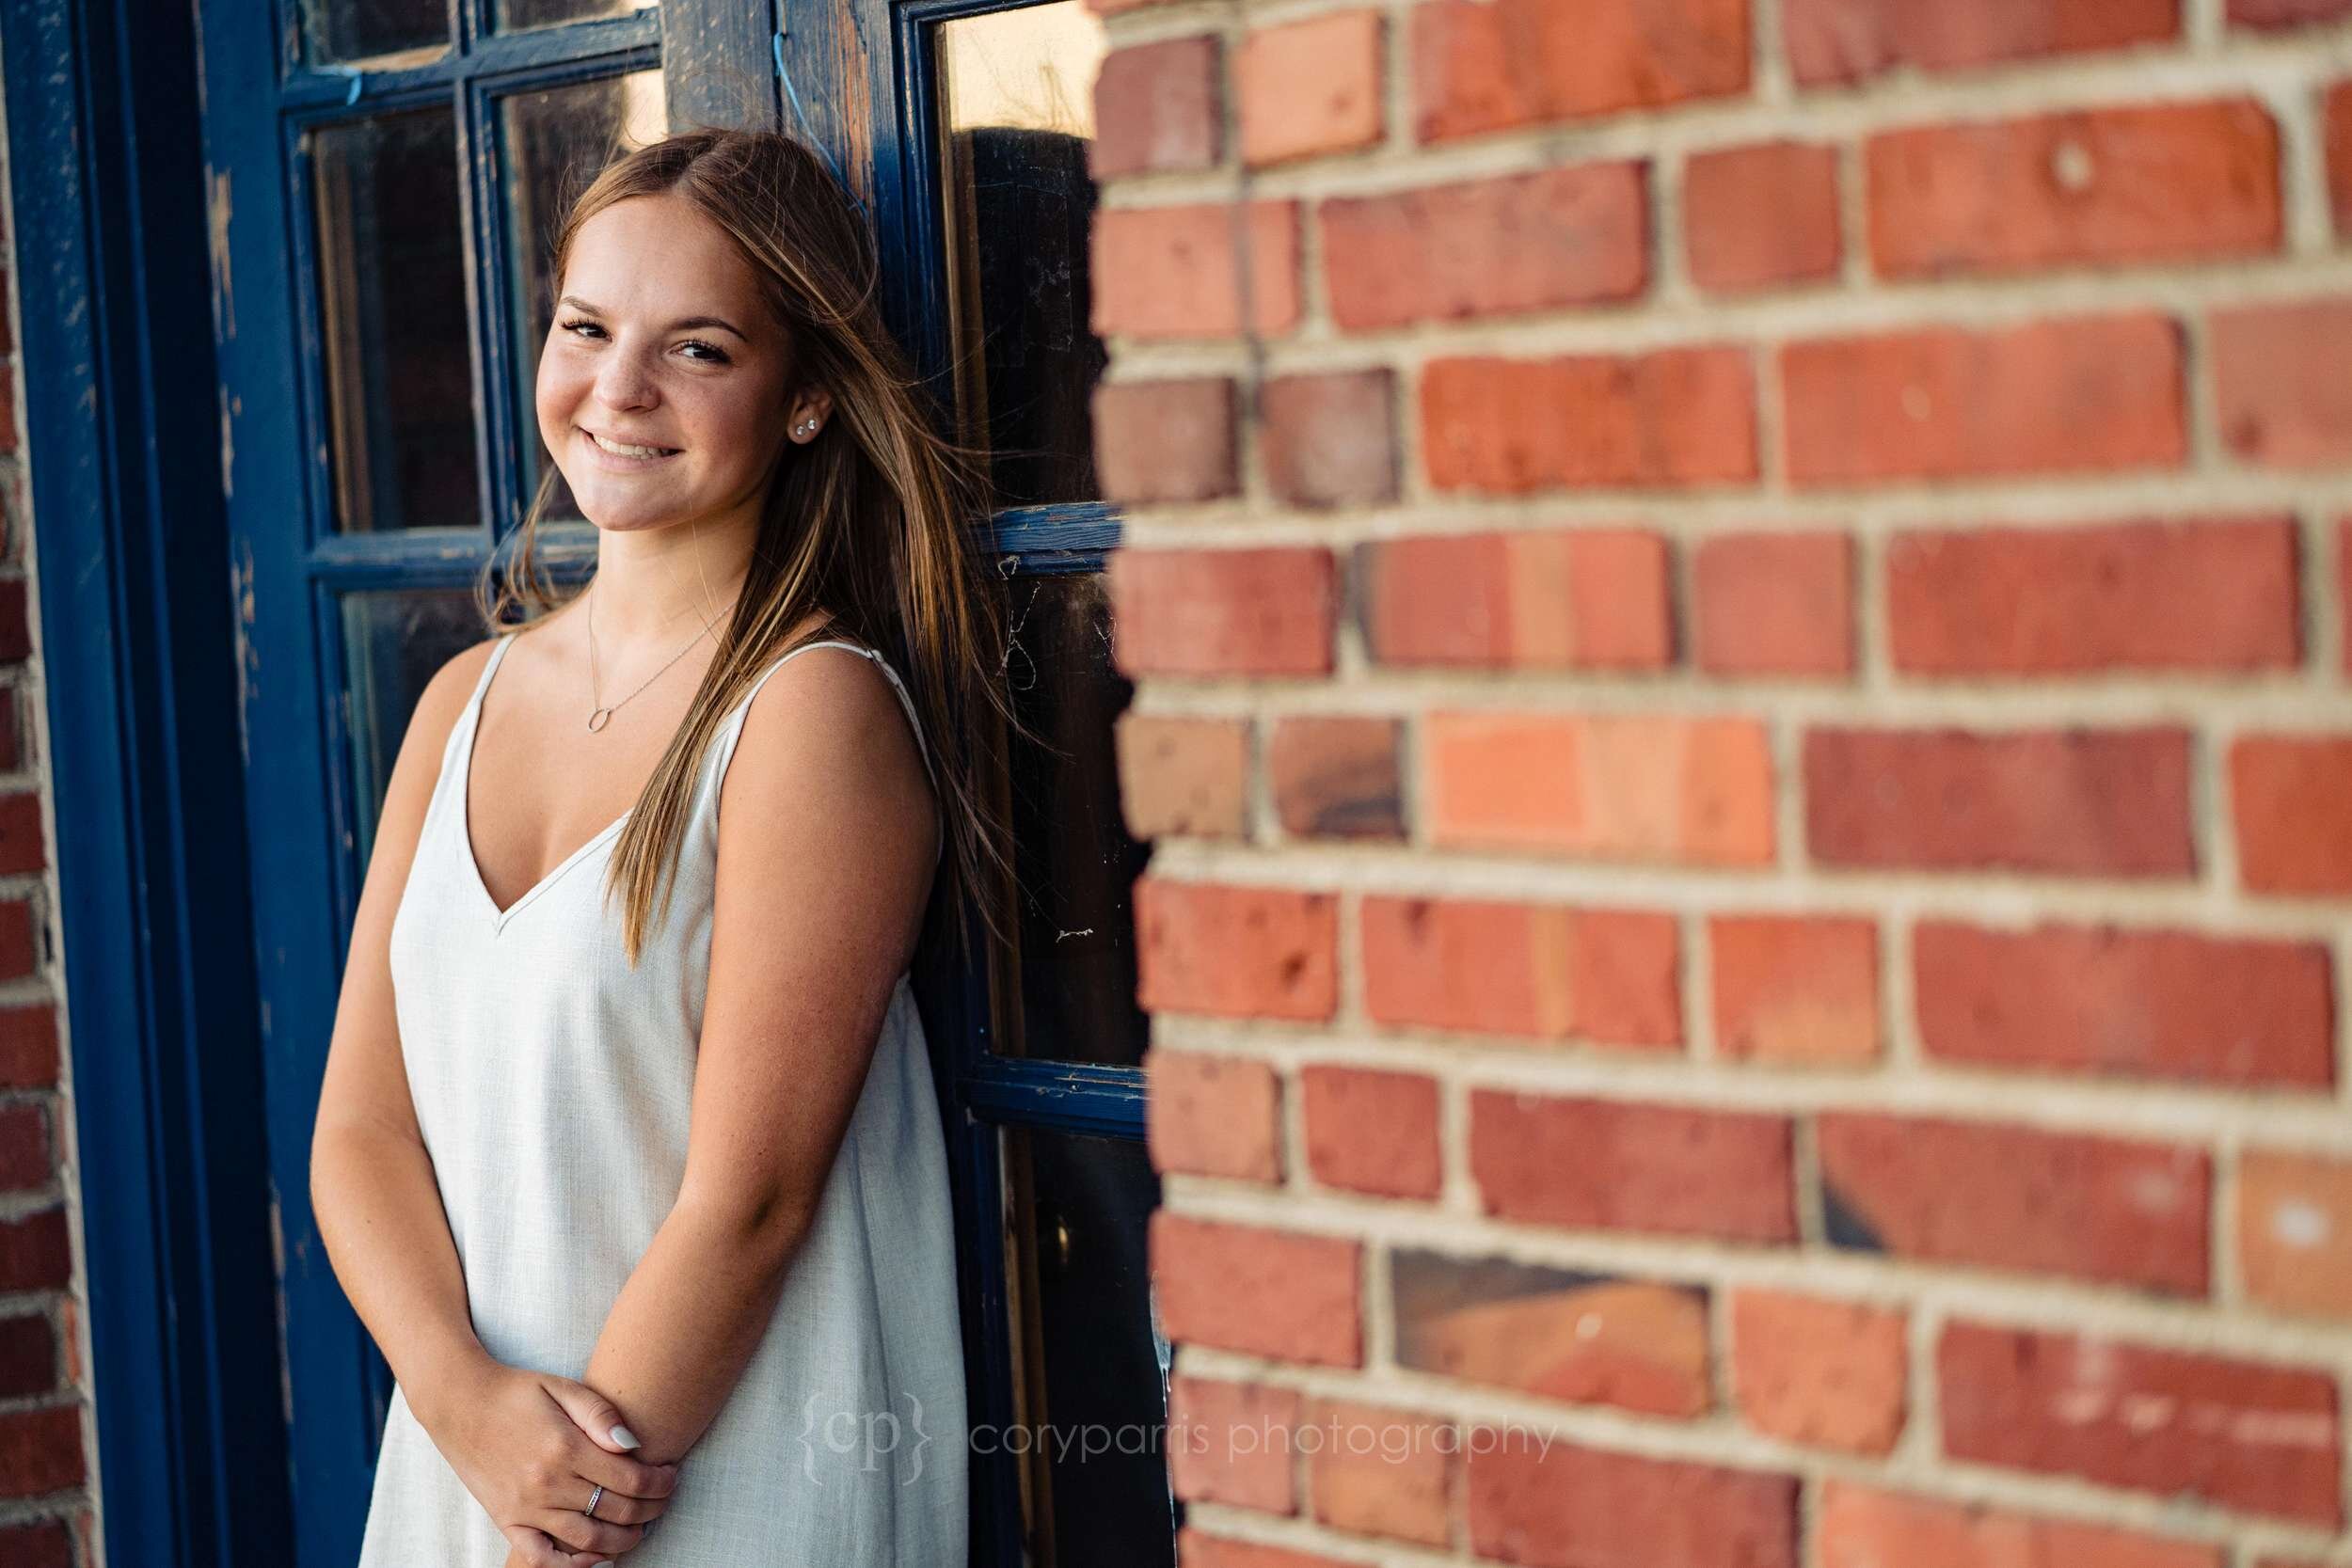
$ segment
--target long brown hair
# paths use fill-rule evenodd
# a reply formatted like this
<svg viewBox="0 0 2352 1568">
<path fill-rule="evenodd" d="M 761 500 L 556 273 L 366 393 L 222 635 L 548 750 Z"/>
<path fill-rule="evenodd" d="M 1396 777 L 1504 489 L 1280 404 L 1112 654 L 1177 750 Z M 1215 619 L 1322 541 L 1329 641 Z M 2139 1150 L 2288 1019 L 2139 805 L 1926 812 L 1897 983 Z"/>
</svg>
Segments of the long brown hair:
<svg viewBox="0 0 2352 1568">
<path fill-rule="evenodd" d="M 971 526 L 985 515 L 986 486 L 972 454 L 945 437 L 879 312 L 877 246 L 862 216 L 809 148 L 774 132 L 695 127 L 618 153 L 571 202 L 552 245 L 553 299 L 580 226 L 602 210 L 628 198 L 662 194 L 687 201 L 731 238 L 755 272 L 773 318 L 787 329 L 796 387 L 817 384 L 833 393 L 833 414 L 811 442 L 785 452 L 767 495 L 748 574 L 696 695 L 617 840 L 605 892 L 625 896 L 624 942 L 631 965 L 667 900 L 698 768 L 720 725 L 811 613 L 825 617 L 806 641 L 840 636 L 875 649 L 903 674 L 921 720 L 947 841 L 943 883 L 956 912 L 961 892 L 1010 882 L 1003 809 L 984 780 L 974 737 L 995 726 L 1026 734 L 1001 691 L 1002 607 L 972 561 Z M 550 463 L 508 550 L 486 565 L 476 599 L 493 628 L 564 605 L 538 554 L 537 531 L 561 475 Z M 977 899 L 993 930 L 995 899 Z M 961 952 L 966 924 L 951 920 Z"/>
</svg>

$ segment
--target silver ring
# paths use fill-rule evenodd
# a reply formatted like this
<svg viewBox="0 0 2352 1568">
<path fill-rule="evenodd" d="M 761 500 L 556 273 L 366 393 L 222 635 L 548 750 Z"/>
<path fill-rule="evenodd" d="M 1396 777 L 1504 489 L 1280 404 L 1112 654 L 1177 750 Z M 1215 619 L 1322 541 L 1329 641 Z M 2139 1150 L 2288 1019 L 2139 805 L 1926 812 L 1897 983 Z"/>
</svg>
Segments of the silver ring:
<svg viewBox="0 0 2352 1568">
<path fill-rule="evenodd" d="M 582 1513 L 591 1518 L 595 1517 L 594 1511 L 604 1493 L 606 1489 L 602 1484 L 597 1484 L 588 1504 Z"/>
</svg>

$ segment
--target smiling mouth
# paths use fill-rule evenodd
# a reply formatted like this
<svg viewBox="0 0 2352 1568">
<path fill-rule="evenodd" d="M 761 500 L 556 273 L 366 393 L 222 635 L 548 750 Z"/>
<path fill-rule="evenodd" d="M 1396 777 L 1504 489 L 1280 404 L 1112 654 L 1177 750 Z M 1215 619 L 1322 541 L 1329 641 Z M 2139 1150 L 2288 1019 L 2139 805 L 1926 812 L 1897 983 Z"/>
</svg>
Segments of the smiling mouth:
<svg viewBox="0 0 2352 1568">
<path fill-rule="evenodd" d="M 676 454 L 681 449 L 671 449 L 646 445 L 635 445 L 612 441 L 580 426 L 581 431 L 599 450 L 614 455 L 638 458 L 655 458 Z"/>
</svg>

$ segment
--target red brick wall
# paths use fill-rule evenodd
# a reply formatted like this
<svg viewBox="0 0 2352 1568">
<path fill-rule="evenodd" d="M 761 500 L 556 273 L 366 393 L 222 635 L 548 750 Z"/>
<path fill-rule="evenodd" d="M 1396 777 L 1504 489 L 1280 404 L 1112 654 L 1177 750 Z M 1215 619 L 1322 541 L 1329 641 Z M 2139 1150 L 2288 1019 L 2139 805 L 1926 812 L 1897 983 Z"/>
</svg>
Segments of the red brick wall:
<svg viewBox="0 0 2352 1568">
<path fill-rule="evenodd" d="M 56 884 L 51 863 L 37 646 L 28 486 L 19 415 L 12 248 L 1 225 L 0 275 L 0 1563 L 17 1568 L 69 1568 L 96 1561 L 97 1538 L 88 1442 L 83 1289 L 70 1217 L 72 1112 L 59 1038 L 61 979 L 53 959 Z"/>
<path fill-rule="evenodd" d="M 1178 1342 L 1173 1479 L 1189 1505 L 1185 1568 L 1453 1560 L 1586 1568 L 2236 1568 L 2348 1561 L 2344 1417 L 2352 1370 L 2352 10 L 2347 0 L 1450 0 L 1242 6 L 1100 0 L 1117 46 L 1101 86 L 1094 320 L 1114 349 L 1097 445 L 1131 531 L 1112 568 L 1118 660 L 1138 684 L 1120 736 L 1128 823 L 1158 847 L 1136 895 L 1163 1207 L 1152 1234 L 1164 1327 Z"/>
</svg>

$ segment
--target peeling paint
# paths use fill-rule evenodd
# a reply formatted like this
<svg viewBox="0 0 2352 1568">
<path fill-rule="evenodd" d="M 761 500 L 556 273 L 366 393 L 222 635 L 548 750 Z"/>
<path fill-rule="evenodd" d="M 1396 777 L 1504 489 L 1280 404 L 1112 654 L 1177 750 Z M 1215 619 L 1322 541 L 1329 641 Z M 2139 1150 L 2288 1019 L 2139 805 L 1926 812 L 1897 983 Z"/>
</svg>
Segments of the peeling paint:
<svg viewBox="0 0 2352 1568">
<path fill-rule="evenodd" d="M 229 234 L 231 207 L 231 171 L 225 169 L 215 171 L 208 169 L 207 193 L 209 241 L 213 271 L 215 326 L 218 341 L 225 344 L 236 337 Z"/>
</svg>

